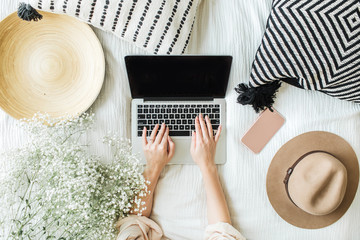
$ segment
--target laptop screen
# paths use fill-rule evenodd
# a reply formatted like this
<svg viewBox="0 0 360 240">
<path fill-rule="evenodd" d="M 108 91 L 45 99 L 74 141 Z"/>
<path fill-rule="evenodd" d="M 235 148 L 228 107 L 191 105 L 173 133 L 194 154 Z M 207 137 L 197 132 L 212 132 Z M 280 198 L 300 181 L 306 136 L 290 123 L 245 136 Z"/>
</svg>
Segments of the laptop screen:
<svg viewBox="0 0 360 240">
<path fill-rule="evenodd" d="M 184 56 L 126 56 L 125 60 L 131 92 L 133 98 L 202 98 L 200 97 L 224 98 L 226 92 L 231 66 L 232 56 Z"/>
</svg>

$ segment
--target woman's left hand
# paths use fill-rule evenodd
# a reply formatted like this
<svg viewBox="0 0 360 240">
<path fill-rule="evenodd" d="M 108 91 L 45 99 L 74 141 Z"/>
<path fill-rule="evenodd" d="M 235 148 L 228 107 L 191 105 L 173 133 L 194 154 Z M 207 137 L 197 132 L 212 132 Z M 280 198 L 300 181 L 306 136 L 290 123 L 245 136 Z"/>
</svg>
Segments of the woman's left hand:
<svg viewBox="0 0 360 240">
<path fill-rule="evenodd" d="M 144 127 L 142 136 L 143 140 L 143 148 L 145 156 L 147 163 L 147 168 L 155 170 L 161 171 L 166 164 L 170 161 L 174 154 L 175 150 L 175 145 L 169 135 L 169 128 L 163 123 L 159 131 L 158 130 L 160 125 L 156 125 L 151 134 L 149 140 L 147 140 L 146 135 L 147 129 Z"/>
</svg>

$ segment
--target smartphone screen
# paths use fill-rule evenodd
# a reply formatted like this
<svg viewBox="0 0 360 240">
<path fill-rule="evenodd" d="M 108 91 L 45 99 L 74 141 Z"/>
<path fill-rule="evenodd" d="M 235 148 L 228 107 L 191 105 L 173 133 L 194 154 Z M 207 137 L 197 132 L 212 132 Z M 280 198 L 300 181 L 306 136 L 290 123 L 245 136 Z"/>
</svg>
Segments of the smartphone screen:
<svg viewBox="0 0 360 240">
<path fill-rule="evenodd" d="M 264 110 L 260 115 L 255 122 L 251 127 L 245 134 L 241 140 L 243 144 L 247 146 L 251 151 L 257 154 L 261 151 L 275 134 L 281 127 L 285 123 L 285 118 L 282 116 L 273 108 L 273 113 L 268 109 Z"/>
</svg>

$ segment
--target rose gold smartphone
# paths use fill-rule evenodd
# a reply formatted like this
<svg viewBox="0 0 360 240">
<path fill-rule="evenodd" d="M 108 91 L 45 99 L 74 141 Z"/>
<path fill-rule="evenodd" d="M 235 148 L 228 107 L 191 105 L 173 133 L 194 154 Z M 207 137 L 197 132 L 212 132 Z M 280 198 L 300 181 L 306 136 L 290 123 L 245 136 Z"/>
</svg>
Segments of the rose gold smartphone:
<svg viewBox="0 0 360 240">
<path fill-rule="evenodd" d="M 273 108 L 273 113 L 268 109 L 264 110 L 260 115 L 252 126 L 245 134 L 241 140 L 243 144 L 247 146 L 250 150 L 256 154 L 260 152 L 285 122 L 285 118 L 282 116 Z"/>
</svg>

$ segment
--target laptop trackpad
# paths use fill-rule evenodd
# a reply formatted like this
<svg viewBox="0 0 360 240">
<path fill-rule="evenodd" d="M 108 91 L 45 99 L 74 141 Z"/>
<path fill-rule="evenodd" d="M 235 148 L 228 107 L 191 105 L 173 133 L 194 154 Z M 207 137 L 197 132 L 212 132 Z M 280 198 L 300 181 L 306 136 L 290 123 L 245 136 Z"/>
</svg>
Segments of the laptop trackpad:
<svg viewBox="0 0 360 240">
<path fill-rule="evenodd" d="M 173 140 L 175 144 L 175 153 L 173 158 L 170 162 L 169 164 L 195 164 L 192 158 L 190 153 L 191 139 L 187 138 L 183 139 L 175 138 L 173 138 Z"/>
<path fill-rule="evenodd" d="M 174 138 L 175 137 L 172 138 L 175 143 L 175 153 L 173 158 L 170 162 L 169 164 L 195 164 L 191 156 L 190 151 L 191 142 L 191 138 L 185 137 L 187 138 Z M 225 140 L 224 136 L 225 132 L 224 130 L 217 144 L 215 158 L 215 163 L 218 164 L 224 164 L 226 161 L 226 147 Z"/>
</svg>

